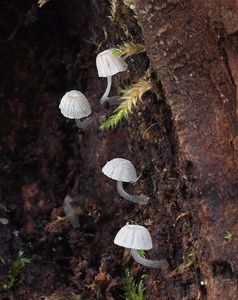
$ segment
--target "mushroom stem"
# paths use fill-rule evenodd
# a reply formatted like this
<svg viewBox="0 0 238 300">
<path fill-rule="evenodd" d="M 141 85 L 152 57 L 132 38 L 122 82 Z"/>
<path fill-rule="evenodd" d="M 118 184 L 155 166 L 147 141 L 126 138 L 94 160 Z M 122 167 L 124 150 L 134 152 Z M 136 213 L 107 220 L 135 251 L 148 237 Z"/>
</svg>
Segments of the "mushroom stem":
<svg viewBox="0 0 238 300">
<path fill-rule="evenodd" d="M 142 265 L 146 267 L 155 268 L 160 268 L 165 269 L 169 267 L 168 263 L 166 259 L 164 259 L 157 261 L 149 260 L 142 257 L 138 254 L 137 250 L 133 249 L 131 249 L 131 253 L 135 261 Z"/>
<path fill-rule="evenodd" d="M 104 103 L 104 102 L 109 100 L 108 94 L 109 95 L 112 83 L 112 76 L 108 76 L 107 79 L 107 87 L 105 92 L 101 98 L 100 102 L 102 106 Z"/>
<path fill-rule="evenodd" d="M 118 95 L 116 96 L 109 97 L 109 95 L 112 83 L 112 76 L 108 77 L 107 78 L 107 87 L 105 92 L 101 98 L 100 102 L 102 106 L 105 102 L 107 102 L 111 105 L 116 105 L 120 102 L 118 101 L 120 97 Z"/>
<path fill-rule="evenodd" d="M 128 194 L 123 188 L 123 186 L 122 181 L 117 181 L 117 188 L 118 192 L 121 196 L 129 201 L 136 203 L 138 203 L 142 205 L 146 205 L 148 203 L 148 199 L 150 199 L 144 195 L 138 195 L 140 196 L 132 195 Z"/>
<path fill-rule="evenodd" d="M 73 199 L 68 195 L 67 195 L 64 200 L 63 208 L 67 218 L 69 219 L 71 223 L 74 228 L 78 228 L 79 226 L 79 219 L 78 210 L 76 206 L 74 208 L 73 203 Z"/>
<path fill-rule="evenodd" d="M 75 120 L 77 127 L 84 129 L 85 128 L 90 124 L 92 123 L 93 119 L 92 117 L 89 117 L 83 120 L 79 119 L 75 119 Z"/>
<path fill-rule="evenodd" d="M 79 228 L 79 220 L 78 215 L 74 214 L 70 215 L 69 214 L 68 219 L 69 219 L 71 224 L 73 227 L 74 228 Z"/>
</svg>

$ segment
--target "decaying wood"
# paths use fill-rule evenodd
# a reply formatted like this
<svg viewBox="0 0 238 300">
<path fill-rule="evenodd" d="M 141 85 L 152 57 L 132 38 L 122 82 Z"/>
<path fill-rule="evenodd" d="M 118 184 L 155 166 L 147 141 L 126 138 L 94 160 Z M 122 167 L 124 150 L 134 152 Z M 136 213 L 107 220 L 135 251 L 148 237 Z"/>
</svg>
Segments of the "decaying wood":
<svg viewBox="0 0 238 300">
<path fill-rule="evenodd" d="M 152 64 L 163 87 L 166 98 L 171 110 L 181 160 L 192 162 L 194 176 L 196 180 L 195 188 L 200 192 L 200 198 L 197 202 L 201 227 L 196 246 L 200 260 L 202 276 L 208 280 L 207 289 L 208 299 L 237 299 L 238 291 L 238 281 L 237 277 L 238 267 L 238 170 L 237 162 L 238 158 L 237 116 L 236 112 L 237 104 L 238 60 L 237 61 L 238 1 L 203 0 L 195 1 L 182 0 L 168 1 L 137 0 L 136 6 L 143 32 L 146 48 Z M 230 243 L 224 242 L 224 234 L 227 230 L 232 232 L 232 239 Z"/>
</svg>

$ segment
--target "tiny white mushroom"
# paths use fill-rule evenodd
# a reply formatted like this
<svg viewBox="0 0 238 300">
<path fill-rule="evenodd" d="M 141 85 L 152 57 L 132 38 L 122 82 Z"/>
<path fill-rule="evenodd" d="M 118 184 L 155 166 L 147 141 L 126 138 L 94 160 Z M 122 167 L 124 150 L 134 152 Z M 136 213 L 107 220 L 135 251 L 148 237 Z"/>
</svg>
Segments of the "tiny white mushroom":
<svg viewBox="0 0 238 300">
<path fill-rule="evenodd" d="M 8 219 L 4 218 L 0 218 L 0 224 L 5 225 L 7 225 L 9 223 Z"/>
<path fill-rule="evenodd" d="M 74 200 L 68 195 L 64 198 L 64 202 L 63 206 L 65 214 L 70 221 L 72 225 L 74 228 L 78 228 L 79 226 L 79 221 L 78 208 L 73 205 Z"/>
<path fill-rule="evenodd" d="M 119 56 L 113 54 L 111 49 L 108 49 L 98 54 L 96 58 L 96 64 L 98 72 L 98 76 L 101 77 L 107 77 L 107 87 L 105 92 L 101 98 L 100 102 L 102 105 L 107 101 L 112 104 L 114 102 L 119 98 L 118 96 L 110 97 L 108 97 L 109 95 L 112 83 L 112 76 L 120 72 L 122 72 L 126 70 L 128 66 L 126 62 Z"/>
<path fill-rule="evenodd" d="M 14 230 L 13 233 L 15 237 L 18 237 L 19 235 L 19 230 Z"/>
<path fill-rule="evenodd" d="M 91 122 L 90 118 L 88 118 L 82 121 L 80 119 L 88 117 L 91 113 L 91 108 L 87 98 L 86 98 L 84 94 L 79 91 L 75 90 L 72 90 L 68 92 L 62 97 L 59 107 L 60 109 L 62 114 L 66 117 L 71 119 L 75 119 L 76 123 L 79 128 L 84 128 Z"/>
<path fill-rule="evenodd" d="M 160 261 L 149 260 L 144 258 L 139 255 L 137 250 L 148 250 L 152 248 L 152 240 L 149 232 L 144 226 L 127 224 L 119 230 L 114 240 L 114 242 L 116 245 L 131 249 L 131 253 L 134 259 L 140 264 L 147 267 L 154 268 L 160 268 L 164 269 L 168 268 L 168 263 L 166 259 L 158 260 Z"/>
<path fill-rule="evenodd" d="M 116 158 L 106 163 L 102 170 L 103 173 L 110 178 L 111 178 L 117 181 L 117 189 L 119 194 L 124 198 L 132 202 L 137 203 L 144 205 L 148 203 L 149 198 L 144 195 L 131 195 L 126 192 L 123 188 L 123 186 L 122 182 L 135 182 L 137 179 L 136 169 L 130 161 L 122 158 Z"/>
</svg>

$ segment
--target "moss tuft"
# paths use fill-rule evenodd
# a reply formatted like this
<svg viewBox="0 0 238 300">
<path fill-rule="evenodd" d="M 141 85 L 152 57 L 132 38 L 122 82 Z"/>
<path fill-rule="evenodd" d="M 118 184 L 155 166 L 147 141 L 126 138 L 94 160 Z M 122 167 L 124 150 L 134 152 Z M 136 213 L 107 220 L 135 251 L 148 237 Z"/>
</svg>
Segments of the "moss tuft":
<svg viewBox="0 0 238 300">
<path fill-rule="evenodd" d="M 122 120 L 127 119 L 130 113 L 132 113 L 133 108 L 138 104 L 138 102 L 142 100 L 142 98 L 143 94 L 150 90 L 155 91 L 154 85 L 151 79 L 148 80 L 142 79 L 140 81 L 130 87 L 121 90 L 120 92 L 122 95 L 120 98 L 121 102 L 122 101 L 118 108 L 114 111 L 114 113 L 109 119 L 102 123 L 100 127 L 101 130 L 110 129 L 116 127 Z"/>
<path fill-rule="evenodd" d="M 141 45 L 140 44 L 128 43 L 124 43 L 124 44 L 112 49 L 112 53 L 115 55 L 117 55 L 123 57 L 125 59 L 130 56 L 144 52 L 145 52 L 145 48 Z"/>
</svg>

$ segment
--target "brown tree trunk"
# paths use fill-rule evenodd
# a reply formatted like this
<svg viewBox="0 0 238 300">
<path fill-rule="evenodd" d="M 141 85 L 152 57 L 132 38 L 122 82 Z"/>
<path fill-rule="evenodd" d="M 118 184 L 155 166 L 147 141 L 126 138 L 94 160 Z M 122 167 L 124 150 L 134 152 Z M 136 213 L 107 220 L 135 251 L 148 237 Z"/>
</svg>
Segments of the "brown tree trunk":
<svg viewBox="0 0 238 300">
<path fill-rule="evenodd" d="M 137 0 L 136 5 L 148 55 L 164 90 L 166 101 L 172 113 L 172 120 L 177 140 L 177 152 L 179 156 L 178 169 L 186 160 L 191 164 L 195 181 L 194 188 L 198 193 L 196 204 L 197 211 L 194 211 L 201 223 L 200 231 L 196 238 L 196 247 L 202 278 L 206 279 L 205 286 L 207 291 L 208 299 L 238 299 L 238 282 L 237 278 L 238 270 L 238 187 L 237 182 L 238 178 L 237 155 L 238 146 L 237 127 L 237 111 L 238 57 L 238 1 L 202 0 L 195 1 L 185 0 Z M 233 235 L 228 242 L 224 238 L 225 232 L 229 232 Z"/>
<path fill-rule="evenodd" d="M 1 84 L 0 89 L 0 216 L 0 299 L 37 300 L 44 297 L 50 300 L 60 299 L 115 300 L 125 297 L 122 278 L 128 267 L 136 283 L 146 274 L 144 300 L 238 300 L 238 231 L 237 140 L 238 58 L 238 0 L 90 0 L 48 1 L 40 9 L 35 0 L 15 1 L 1 0 L 0 21 Z M 111 93 L 115 94 L 118 87 L 129 86 L 150 75 L 158 85 L 159 97 L 148 91 L 132 110 L 127 120 L 123 120 L 114 130 L 102 131 L 96 122 L 83 130 L 77 128 L 75 122 L 64 117 L 59 110 L 59 102 L 67 90 L 76 89 L 85 93 L 92 107 L 92 112 L 101 120 L 112 115 L 115 107 L 100 107 L 99 100 L 106 87 L 106 79 L 98 77 L 95 62 L 97 54 L 106 49 L 130 42 L 144 44 L 147 53 L 140 53 L 127 58 L 128 70 L 115 76 Z M 141 267 L 128 257 L 128 252 L 112 243 L 120 227 L 131 221 L 146 226 L 151 234 L 154 248 L 145 255 L 152 259 L 167 259 L 170 267 L 164 271 Z M 116 157 L 128 158 L 133 162 L 140 176 L 135 186 L 125 185 L 127 192 L 146 194 L 150 199 L 147 206 L 136 205 L 122 199 L 116 189 L 115 182 L 104 176 L 101 170 L 105 163 Z M 80 226 L 77 230 L 66 220 L 63 208 L 64 198 L 68 194 L 76 200 Z M 16 279 L 11 273 L 11 266 L 21 250 L 31 262 L 19 270 Z M 4 287 L 9 280 L 15 280 L 10 288 Z"/>
</svg>

